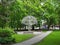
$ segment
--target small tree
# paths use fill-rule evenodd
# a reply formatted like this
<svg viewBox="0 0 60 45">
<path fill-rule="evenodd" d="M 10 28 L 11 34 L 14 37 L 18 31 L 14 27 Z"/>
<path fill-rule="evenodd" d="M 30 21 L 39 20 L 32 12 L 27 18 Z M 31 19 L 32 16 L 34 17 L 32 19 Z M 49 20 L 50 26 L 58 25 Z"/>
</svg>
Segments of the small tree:
<svg viewBox="0 0 60 45">
<path fill-rule="evenodd" d="M 12 36 L 14 33 L 14 31 L 7 28 L 5 29 L 1 29 L 0 27 L 0 44 L 3 45 L 7 45 L 11 44 L 15 42 L 15 38 Z"/>
<path fill-rule="evenodd" d="M 30 31 L 30 30 L 32 26 L 32 25 L 37 24 L 37 19 L 35 17 L 31 16 L 27 16 L 22 19 L 22 24 L 24 24 L 28 26 L 28 30 Z"/>
</svg>

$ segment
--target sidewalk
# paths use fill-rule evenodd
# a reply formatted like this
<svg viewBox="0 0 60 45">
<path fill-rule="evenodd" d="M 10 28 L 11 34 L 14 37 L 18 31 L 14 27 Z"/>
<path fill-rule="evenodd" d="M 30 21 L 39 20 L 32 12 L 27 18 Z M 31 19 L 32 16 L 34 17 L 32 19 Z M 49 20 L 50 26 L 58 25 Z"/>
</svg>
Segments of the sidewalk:
<svg viewBox="0 0 60 45">
<path fill-rule="evenodd" d="M 41 34 L 34 37 L 30 39 L 20 43 L 14 44 L 12 45 L 31 45 L 41 41 L 41 40 L 51 33 L 53 31 L 48 31 L 46 32 Z"/>
</svg>

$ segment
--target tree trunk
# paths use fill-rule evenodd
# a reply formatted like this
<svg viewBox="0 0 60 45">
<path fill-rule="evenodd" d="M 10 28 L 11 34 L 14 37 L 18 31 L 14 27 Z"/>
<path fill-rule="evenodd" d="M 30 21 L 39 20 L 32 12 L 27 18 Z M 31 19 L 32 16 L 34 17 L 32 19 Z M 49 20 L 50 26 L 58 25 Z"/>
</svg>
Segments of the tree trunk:
<svg viewBox="0 0 60 45">
<path fill-rule="evenodd" d="M 40 23 L 39 25 L 39 31 L 40 29 Z"/>
<path fill-rule="evenodd" d="M 34 24 L 32 27 L 32 30 L 34 30 Z"/>
<path fill-rule="evenodd" d="M 49 24 L 47 29 L 50 30 L 50 26 Z"/>
<path fill-rule="evenodd" d="M 25 29 L 26 31 L 26 27 L 25 25 Z"/>
<path fill-rule="evenodd" d="M 51 26 L 52 28 L 53 30 L 53 25 Z"/>
<path fill-rule="evenodd" d="M 18 31 L 18 28 L 17 29 Z"/>
</svg>

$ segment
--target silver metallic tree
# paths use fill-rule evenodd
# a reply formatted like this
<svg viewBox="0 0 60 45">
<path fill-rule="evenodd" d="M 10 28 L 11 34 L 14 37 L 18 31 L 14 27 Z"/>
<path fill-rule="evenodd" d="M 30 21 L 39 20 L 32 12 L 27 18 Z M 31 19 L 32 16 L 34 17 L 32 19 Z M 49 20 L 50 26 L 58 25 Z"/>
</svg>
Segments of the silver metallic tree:
<svg viewBox="0 0 60 45">
<path fill-rule="evenodd" d="M 22 19 L 22 24 L 28 25 L 27 26 L 29 31 L 31 31 L 31 29 L 32 25 L 37 24 L 37 19 L 35 17 L 31 16 L 27 16 Z"/>
</svg>

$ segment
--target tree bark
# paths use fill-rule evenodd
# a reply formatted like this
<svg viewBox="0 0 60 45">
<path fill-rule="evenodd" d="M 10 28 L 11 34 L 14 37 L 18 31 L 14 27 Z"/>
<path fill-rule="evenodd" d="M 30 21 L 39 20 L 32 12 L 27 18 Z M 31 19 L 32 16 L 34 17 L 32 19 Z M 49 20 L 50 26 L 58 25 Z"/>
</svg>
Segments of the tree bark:
<svg viewBox="0 0 60 45">
<path fill-rule="evenodd" d="M 18 28 L 17 29 L 18 31 Z"/>
<path fill-rule="evenodd" d="M 26 29 L 26 24 L 25 26 L 25 31 Z"/>
<path fill-rule="evenodd" d="M 49 24 L 47 29 L 50 30 L 50 26 Z"/>
<path fill-rule="evenodd" d="M 34 30 L 34 24 L 32 27 L 32 30 Z"/>
<path fill-rule="evenodd" d="M 39 31 L 40 29 L 40 23 L 39 25 Z"/>
</svg>

